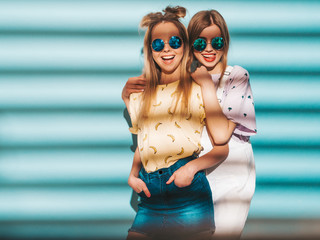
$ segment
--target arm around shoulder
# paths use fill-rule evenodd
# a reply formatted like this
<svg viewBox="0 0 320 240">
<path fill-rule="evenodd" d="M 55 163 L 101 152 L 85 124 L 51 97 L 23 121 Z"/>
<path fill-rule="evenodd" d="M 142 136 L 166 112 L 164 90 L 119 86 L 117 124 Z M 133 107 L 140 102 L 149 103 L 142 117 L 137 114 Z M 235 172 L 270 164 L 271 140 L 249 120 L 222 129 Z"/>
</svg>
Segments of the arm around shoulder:
<svg viewBox="0 0 320 240">
<path fill-rule="evenodd" d="M 129 101 L 130 94 L 133 93 L 143 92 L 146 86 L 146 80 L 143 75 L 141 75 L 137 77 L 132 77 L 128 79 L 122 91 L 122 98 L 125 103 L 128 99 Z"/>
</svg>

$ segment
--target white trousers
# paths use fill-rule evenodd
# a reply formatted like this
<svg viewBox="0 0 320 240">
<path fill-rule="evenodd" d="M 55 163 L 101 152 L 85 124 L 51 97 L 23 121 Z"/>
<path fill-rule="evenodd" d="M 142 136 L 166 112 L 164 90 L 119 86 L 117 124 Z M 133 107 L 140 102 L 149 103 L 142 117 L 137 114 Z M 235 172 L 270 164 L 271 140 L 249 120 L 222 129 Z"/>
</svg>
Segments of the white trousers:
<svg viewBox="0 0 320 240">
<path fill-rule="evenodd" d="M 214 218 L 216 227 L 215 236 L 220 236 L 231 235 L 239 238 L 242 232 L 247 218 L 250 205 L 255 189 L 255 183 L 256 177 L 254 160 L 251 142 L 241 142 L 232 138 L 229 142 L 229 155 L 225 161 L 215 169 L 207 169 L 207 178 L 210 184 L 213 196 L 214 206 Z M 211 150 L 212 146 L 206 135 L 206 131 L 204 129 L 204 135 L 202 139 L 202 145 L 204 146 L 205 150 L 202 155 Z"/>
</svg>

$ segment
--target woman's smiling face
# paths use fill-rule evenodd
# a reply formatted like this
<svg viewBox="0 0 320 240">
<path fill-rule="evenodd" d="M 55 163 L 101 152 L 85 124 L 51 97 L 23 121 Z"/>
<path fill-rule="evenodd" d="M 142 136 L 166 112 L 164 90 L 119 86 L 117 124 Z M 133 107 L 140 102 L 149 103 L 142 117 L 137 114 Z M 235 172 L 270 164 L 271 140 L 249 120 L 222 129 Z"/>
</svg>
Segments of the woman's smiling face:
<svg viewBox="0 0 320 240">
<path fill-rule="evenodd" d="M 210 26 L 205 28 L 200 34 L 198 38 L 201 38 L 205 40 L 207 44 L 205 49 L 201 52 L 196 50 L 193 47 L 193 52 L 198 61 L 208 69 L 208 71 L 212 71 L 220 62 L 221 58 L 223 54 L 223 50 L 217 50 L 212 47 L 211 42 L 215 37 L 221 37 L 221 32 L 218 26 L 214 24 Z"/>
<path fill-rule="evenodd" d="M 162 39 L 164 43 L 164 47 L 161 51 L 156 51 L 151 47 L 152 51 L 152 55 L 154 60 L 160 68 L 162 73 L 171 74 L 179 70 L 181 61 L 183 56 L 183 50 L 184 44 L 181 40 L 181 47 L 174 49 L 169 44 L 169 40 L 174 36 L 181 38 L 178 28 L 174 24 L 170 22 L 161 22 L 154 27 L 152 31 L 151 38 L 151 43 L 156 39 Z"/>
</svg>

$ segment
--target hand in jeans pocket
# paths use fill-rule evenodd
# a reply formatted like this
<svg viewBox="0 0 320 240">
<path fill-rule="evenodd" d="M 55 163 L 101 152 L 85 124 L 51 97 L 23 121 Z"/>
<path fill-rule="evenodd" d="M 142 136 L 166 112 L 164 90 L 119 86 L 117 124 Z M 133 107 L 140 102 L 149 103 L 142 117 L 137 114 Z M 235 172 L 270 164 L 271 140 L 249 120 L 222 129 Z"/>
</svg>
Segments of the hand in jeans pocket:
<svg viewBox="0 0 320 240">
<path fill-rule="evenodd" d="M 170 184 L 174 181 L 174 184 L 178 187 L 183 188 L 181 187 L 186 187 L 190 185 L 191 185 L 196 173 L 190 168 L 189 169 L 187 165 L 184 165 L 174 172 L 167 182 L 165 183 Z"/>
<path fill-rule="evenodd" d="M 128 181 L 129 186 L 136 192 L 139 194 L 142 192 L 148 197 L 152 196 L 151 195 L 144 181 L 141 179 L 132 175 L 130 175 Z"/>
</svg>

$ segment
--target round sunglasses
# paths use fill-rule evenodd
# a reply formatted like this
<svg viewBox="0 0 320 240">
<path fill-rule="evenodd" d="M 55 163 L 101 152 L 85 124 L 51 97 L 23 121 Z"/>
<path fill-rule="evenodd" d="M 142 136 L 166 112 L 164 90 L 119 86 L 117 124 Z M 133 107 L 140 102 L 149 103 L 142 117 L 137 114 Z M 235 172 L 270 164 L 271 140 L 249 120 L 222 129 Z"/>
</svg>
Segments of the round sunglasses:
<svg viewBox="0 0 320 240">
<path fill-rule="evenodd" d="M 182 45 L 182 41 L 179 37 L 175 36 L 172 36 L 169 41 L 169 46 L 174 49 L 177 49 L 181 47 Z M 156 39 L 152 42 L 151 46 L 152 45 L 153 50 L 158 52 L 164 49 L 165 43 L 162 39 Z"/>
<path fill-rule="evenodd" d="M 206 40 L 202 38 L 199 38 L 195 40 L 193 44 L 194 49 L 200 52 L 201 52 L 206 48 L 207 44 Z M 224 44 L 224 39 L 221 37 L 216 37 L 212 39 L 211 44 L 212 48 L 214 48 L 216 50 L 221 50 L 223 48 Z"/>
</svg>

